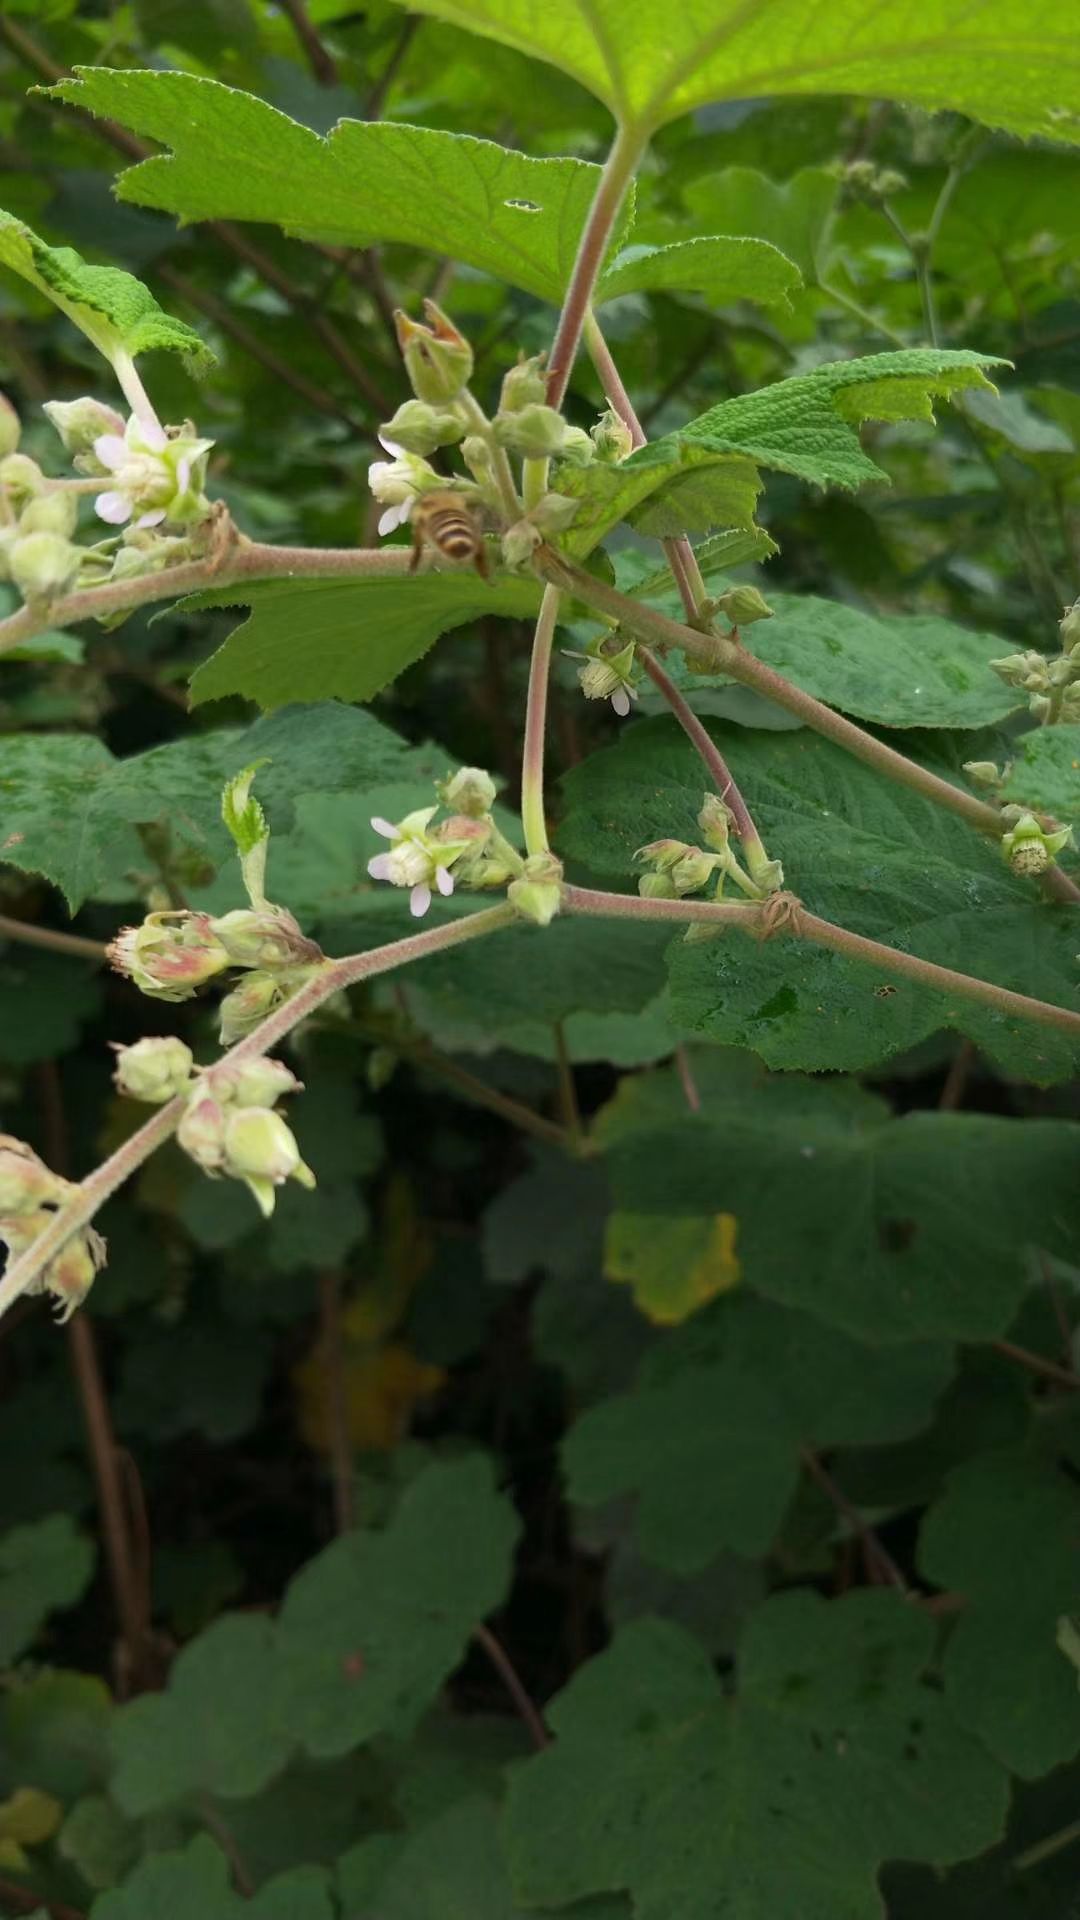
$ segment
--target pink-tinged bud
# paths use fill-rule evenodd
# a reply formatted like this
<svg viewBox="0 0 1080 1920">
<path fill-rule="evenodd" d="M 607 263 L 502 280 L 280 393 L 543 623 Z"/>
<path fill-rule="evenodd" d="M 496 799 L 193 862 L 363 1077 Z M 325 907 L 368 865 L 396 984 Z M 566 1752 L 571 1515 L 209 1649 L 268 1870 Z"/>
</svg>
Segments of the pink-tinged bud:
<svg viewBox="0 0 1080 1920">
<path fill-rule="evenodd" d="M 225 1133 L 226 1117 L 223 1108 L 212 1096 L 198 1092 L 189 1104 L 178 1126 L 177 1139 L 179 1145 L 205 1172 L 214 1173 L 222 1171 L 225 1161 Z"/>
<path fill-rule="evenodd" d="M 87 1296 L 97 1273 L 105 1264 L 107 1248 L 104 1238 L 91 1226 L 73 1237 L 50 1264 L 43 1275 L 43 1290 L 48 1292 L 57 1303 L 56 1319 L 59 1324 L 65 1324 Z"/>
<path fill-rule="evenodd" d="M 272 1108 L 281 1097 L 304 1090 L 302 1084 L 285 1064 L 278 1060 L 261 1057 L 233 1065 L 228 1063 L 210 1070 L 204 1077 L 217 1101 L 243 1108 Z"/>
<path fill-rule="evenodd" d="M 272 1213 L 275 1201 L 275 1188 L 291 1178 L 311 1189 L 315 1184 L 314 1172 L 302 1161 L 296 1140 L 286 1122 L 277 1114 L 262 1108 L 235 1108 L 228 1111 L 225 1126 L 225 1172 L 233 1177 L 245 1180 L 266 1217 Z"/>
<path fill-rule="evenodd" d="M 209 915 L 173 910 L 152 913 L 138 926 L 122 929 L 106 951 L 111 965 L 150 997 L 177 1002 L 192 997 L 199 986 L 229 966 L 229 956 L 223 944 L 215 937 Z"/>
<path fill-rule="evenodd" d="M 128 1047 L 117 1047 L 117 1064 L 114 1076 L 115 1085 L 122 1094 L 152 1104 L 164 1104 L 189 1087 L 194 1066 L 193 1054 L 184 1042 L 175 1036 L 145 1037 Z"/>
<path fill-rule="evenodd" d="M 321 966 L 329 963 L 321 962 L 316 965 L 302 965 L 269 971 L 252 971 L 223 998 L 219 1009 L 220 1021 L 219 1034 L 222 1046 L 230 1047 L 255 1029 L 268 1014 L 293 997 Z"/>
<path fill-rule="evenodd" d="M 304 935 L 294 917 L 286 911 L 279 909 L 263 911 L 248 908 L 234 910 L 210 922 L 211 933 L 224 949 L 232 966 L 264 969 L 317 960 L 322 957 L 319 947 Z"/>
<path fill-rule="evenodd" d="M 70 1189 L 69 1183 L 53 1173 L 25 1143 L 12 1136 L 0 1135 L 0 1216 L 22 1216 L 35 1213 L 38 1209 L 59 1204 Z"/>
</svg>

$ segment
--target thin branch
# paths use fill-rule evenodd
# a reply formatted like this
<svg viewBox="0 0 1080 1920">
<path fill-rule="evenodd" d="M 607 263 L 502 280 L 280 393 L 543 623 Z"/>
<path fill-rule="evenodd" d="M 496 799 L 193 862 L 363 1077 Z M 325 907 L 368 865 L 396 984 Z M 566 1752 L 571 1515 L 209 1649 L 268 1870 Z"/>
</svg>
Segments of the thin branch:
<svg viewBox="0 0 1080 1920">
<path fill-rule="evenodd" d="M 534 633 L 527 697 L 524 744 L 521 773 L 521 809 L 523 830 L 528 854 L 548 851 L 548 842 L 544 800 L 545 740 L 549 677 L 554 637 L 561 598 L 556 587 L 548 583 L 545 589 Z"/>
<path fill-rule="evenodd" d="M 396 79 L 412 41 L 422 23 L 420 15 L 407 15 L 387 64 L 372 90 L 365 107 L 364 117 L 368 120 L 379 120 L 391 87 Z"/>
<path fill-rule="evenodd" d="M 939 1111 L 956 1111 L 962 1105 L 971 1071 L 977 1057 L 977 1051 L 971 1039 L 963 1038 L 959 1045 L 945 1077 L 937 1105 Z"/>
<path fill-rule="evenodd" d="M 553 1032 L 558 1083 L 559 1107 L 566 1136 L 573 1142 L 580 1141 L 583 1135 L 583 1125 L 571 1060 L 566 1039 L 564 1022 L 560 1019 L 553 1022 Z"/>
<path fill-rule="evenodd" d="M 105 943 L 0 915 L 0 939 L 74 955 L 99 964 L 105 964 L 106 948 Z"/>
<path fill-rule="evenodd" d="M 43 1910 L 50 1916 L 50 1920 L 89 1920 L 85 1912 L 66 1903 L 43 1895 L 3 1875 L 0 1879 L 0 1898 L 18 1913 L 31 1914 Z"/>
<path fill-rule="evenodd" d="M 857 1508 L 848 1498 L 814 1451 L 808 1445 L 800 1448 L 800 1457 L 807 1470 L 824 1492 L 837 1511 L 847 1522 L 861 1542 L 869 1570 L 876 1568 L 881 1582 L 894 1587 L 904 1595 L 908 1590 L 903 1576 L 895 1562 Z"/>
<path fill-rule="evenodd" d="M 515 921 L 515 911 L 508 903 L 476 912 L 381 947 L 322 964 L 298 993 L 272 1012 L 262 1023 L 221 1058 L 224 1063 L 254 1058 L 266 1053 L 335 993 L 382 973 L 507 927 Z M 0 1281 L 0 1315 L 32 1285 L 70 1238 L 90 1222 L 108 1198 L 123 1185 L 144 1161 L 173 1134 L 186 1107 L 181 1095 L 158 1110 L 78 1186 L 30 1248 L 11 1264 Z"/>
<path fill-rule="evenodd" d="M 538 1710 L 530 1697 L 508 1655 L 497 1638 L 485 1624 L 481 1623 L 473 1629 L 473 1637 L 485 1653 L 506 1687 L 537 1749 L 542 1750 L 550 1744 L 551 1737 Z"/>
<path fill-rule="evenodd" d="M 676 1048 L 673 1056 L 680 1084 L 689 1110 L 693 1113 L 700 1112 L 702 1105 L 701 1096 L 694 1075 L 688 1052 L 685 1046 L 680 1044 Z"/>
<path fill-rule="evenodd" d="M 307 11 L 305 0 L 280 0 L 281 10 L 287 14 L 316 81 L 323 87 L 332 87 L 338 84 L 339 77 L 335 61 L 323 42 Z"/>
<path fill-rule="evenodd" d="M 645 646 L 638 646 L 637 656 L 649 677 L 656 686 L 702 760 L 719 796 L 729 807 L 734 816 L 736 832 L 740 839 L 757 841 L 759 837 L 745 802 L 734 781 L 727 763 L 704 726 L 670 677 L 652 653 Z"/>
<path fill-rule="evenodd" d="M 547 404 L 558 409 L 562 404 L 597 281 L 623 200 L 645 145 L 645 138 L 639 131 L 619 128 L 601 175 L 581 240 L 551 349 L 547 387 Z"/>
<path fill-rule="evenodd" d="M 335 1531 L 339 1534 L 349 1531 L 355 1524 L 353 1458 L 348 1415 L 348 1399 L 344 1360 L 340 1272 L 329 1270 L 319 1275 L 319 1350 L 325 1386 L 327 1427 L 332 1474 L 333 1502 Z"/>
<path fill-rule="evenodd" d="M 1009 1341 L 1001 1339 L 991 1343 L 996 1351 L 1036 1374 L 1072 1391 L 1080 1390 L 1080 1377 L 1075 1372 L 1052 1361 L 1040 1354 Z"/>
<path fill-rule="evenodd" d="M 877 971 L 909 978 L 934 991 L 983 1004 L 1000 1013 L 1054 1028 L 1080 1041 L 1080 1014 L 920 958 L 834 924 L 809 912 L 791 894 L 777 894 L 760 903 L 731 903 L 691 899 L 644 899 L 637 895 L 612 893 L 568 884 L 563 889 L 563 903 L 566 911 L 614 917 L 733 927 L 757 939 L 768 939 L 779 933 L 807 940 L 874 967 Z"/>
</svg>

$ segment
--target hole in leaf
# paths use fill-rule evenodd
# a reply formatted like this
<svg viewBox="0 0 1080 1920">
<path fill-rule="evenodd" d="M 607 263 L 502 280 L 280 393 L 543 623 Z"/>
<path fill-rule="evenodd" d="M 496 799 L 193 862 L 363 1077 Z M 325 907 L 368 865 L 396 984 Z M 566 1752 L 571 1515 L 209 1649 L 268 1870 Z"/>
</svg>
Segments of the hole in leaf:
<svg viewBox="0 0 1080 1920">
<path fill-rule="evenodd" d="M 504 201 L 504 205 L 510 209 L 530 213 L 538 213 L 542 211 L 542 207 L 538 203 L 528 200 L 511 198 Z"/>
</svg>

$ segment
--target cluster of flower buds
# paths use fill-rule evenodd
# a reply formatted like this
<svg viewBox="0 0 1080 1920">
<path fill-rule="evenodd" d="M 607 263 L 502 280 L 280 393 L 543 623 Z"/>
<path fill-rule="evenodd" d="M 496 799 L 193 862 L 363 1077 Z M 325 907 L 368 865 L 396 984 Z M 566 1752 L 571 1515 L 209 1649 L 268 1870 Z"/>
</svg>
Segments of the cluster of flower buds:
<svg viewBox="0 0 1080 1920">
<path fill-rule="evenodd" d="M 207 457 L 213 442 L 197 438 L 190 422 L 172 430 L 133 415 L 127 422 L 112 407 L 86 396 L 73 402 L 47 402 L 44 408 L 81 480 L 48 479 L 35 460 L 17 451 L 20 434 L 19 418 L 5 400 L 0 408 L 0 568 L 30 605 L 46 604 L 77 586 L 157 570 L 190 551 L 188 534 L 211 510 L 203 491 Z M 122 536 L 87 545 L 77 543 L 78 501 L 88 478 L 103 483 L 94 500 L 94 511 L 109 527 L 125 529 Z"/>
<path fill-rule="evenodd" d="M 303 1090 L 301 1084 L 283 1062 L 262 1057 L 197 1070 L 190 1049 L 176 1037 L 148 1037 L 128 1047 L 117 1047 L 116 1085 L 122 1093 L 150 1104 L 161 1104 L 179 1095 L 187 1100 L 176 1135 L 181 1149 L 208 1175 L 244 1181 L 266 1218 L 273 1212 L 277 1189 L 291 1178 L 309 1189 L 315 1185 L 315 1176 L 302 1158 L 292 1131 L 274 1108 L 283 1096 Z"/>
<path fill-rule="evenodd" d="M 666 838 L 640 848 L 634 857 L 648 868 L 638 880 L 639 893 L 646 898 L 680 898 L 704 890 L 716 875 L 713 899 L 721 900 L 728 877 L 750 899 L 760 900 L 778 891 L 784 883 L 781 862 L 769 858 L 758 840 L 744 849 L 748 871 L 743 868 L 730 843 L 734 817 L 724 801 L 714 794 L 706 793 L 697 819 L 705 847 Z"/>
<path fill-rule="evenodd" d="M 617 716 L 624 718 L 630 713 L 632 703 L 638 696 L 637 682 L 640 676 L 635 664 L 635 641 L 622 641 L 621 635 L 605 634 L 590 644 L 584 654 L 565 649 L 566 657 L 580 660 L 584 663 L 578 670 L 578 681 L 587 700 L 609 700 Z"/>
<path fill-rule="evenodd" d="M 1053 724 L 1061 721 L 1080 722 L 1080 600 L 1066 609 L 1059 624 L 1060 652 L 1053 658 L 1031 649 L 989 662 L 991 669 L 1008 685 L 1027 692 L 1029 709 L 1041 724 Z"/>
<path fill-rule="evenodd" d="M 851 198 L 879 202 L 905 190 L 909 183 L 905 175 L 892 168 L 880 169 L 873 160 L 860 159 L 847 162 L 837 161 L 828 169 L 844 191 Z"/>
<path fill-rule="evenodd" d="M 1069 826 L 1054 828 L 1045 828 L 1034 814 L 1015 804 L 1002 808 L 1002 822 L 1006 829 L 1002 836 L 1001 844 L 1003 856 L 1012 871 L 1026 877 L 1038 876 L 1047 870 L 1060 851 L 1074 844 L 1073 832 Z"/>
<path fill-rule="evenodd" d="M 304 935 L 294 917 L 285 910 L 269 906 L 236 909 L 220 917 L 189 910 L 153 911 L 138 925 L 121 930 L 108 949 L 109 962 L 150 998 L 175 1002 L 191 998 L 208 981 L 230 970 L 242 970 L 245 976 L 223 1000 L 220 1011 L 222 1044 L 229 1045 L 253 1029 L 268 1013 L 294 995 L 324 960 L 319 947 Z"/>
<path fill-rule="evenodd" d="M 367 864 L 370 877 L 409 890 L 411 914 L 420 918 L 427 912 L 435 892 L 448 898 L 459 883 L 469 889 L 485 891 L 500 888 L 524 874 L 525 861 L 500 832 L 492 815 L 496 789 L 490 775 L 482 769 L 466 767 L 436 784 L 438 803 L 412 811 L 395 824 L 377 815 L 370 822 L 376 832 L 391 842 L 388 850 L 372 857 Z M 433 826 L 441 807 L 447 809 L 447 817 Z"/>
<path fill-rule="evenodd" d="M 73 1190 L 71 1184 L 52 1172 L 25 1143 L 11 1136 L 0 1136 L 0 1239 L 12 1261 L 29 1250 L 52 1223 L 57 1210 Z M 57 1303 L 57 1319 L 64 1323 L 85 1298 L 105 1258 L 105 1241 L 92 1227 L 74 1233 L 25 1291 L 50 1294 Z"/>
</svg>

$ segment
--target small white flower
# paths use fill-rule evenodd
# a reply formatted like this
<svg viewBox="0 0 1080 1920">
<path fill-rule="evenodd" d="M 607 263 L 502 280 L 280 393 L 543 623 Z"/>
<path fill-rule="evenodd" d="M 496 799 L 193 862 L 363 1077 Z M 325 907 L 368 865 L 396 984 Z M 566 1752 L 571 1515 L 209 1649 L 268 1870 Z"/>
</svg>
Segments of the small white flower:
<svg viewBox="0 0 1080 1920">
<path fill-rule="evenodd" d="M 152 528 L 167 520 L 184 525 L 202 517 L 209 506 L 202 492 L 207 456 L 214 442 L 183 433 L 171 438 L 158 423 L 142 421 L 133 415 L 129 418 L 123 434 L 103 433 L 93 441 L 93 456 L 103 474 L 112 474 L 114 485 L 97 496 L 94 510 L 108 524 L 118 526 L 131 522 L 136 529 Z"/>
<path fill-rule="evenodd" d="M 389 461 L 372 462 L 368 470 L 368 485 L 374 497 L 385 509 L 378 522 L 378 533 L 383 536 L 409 521 L 416 500 L 427 487 L 438 483 L 438 478 L 426 460 L 409 453 L 384 435 L 379 434 L 380 445 L 394 457 Z"/>
<path fill-rule="evenodd" d="M 584 695 L 588 700 L 609 699 L 614 712 L 621 718 L 627 717 L 638 694 L 631 677 L 634 670 L 634 643 L 630 642 L 617 653 L 592 652 L 583 654 L 567 651 L 567 657 L 583 660 L 584 665 L 578 669 L 578 679 Z"/>
<path fill-rule="evenodd" d="M 442 897 L 449 897 L 454 891 L 454 877 L 449 868 L 465 848 L 466 842 L 441 843 L 426 830 L 438 809 L 434 806 L 414 811 L 397 825 L 377 816 L 371 819 L 372 829 L 391 841 L 390 850 L 369 859 L 367 871 L 371 877 L 410 890 L 410 910 L 414 917 L 422 917 L 431 905 L 433 883 Z"/>
</svg>

